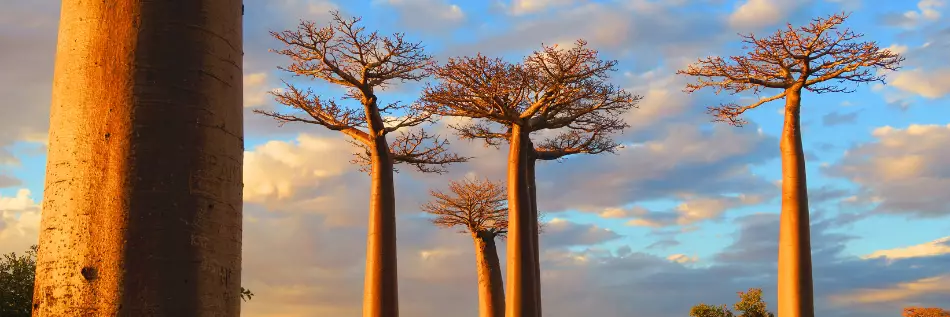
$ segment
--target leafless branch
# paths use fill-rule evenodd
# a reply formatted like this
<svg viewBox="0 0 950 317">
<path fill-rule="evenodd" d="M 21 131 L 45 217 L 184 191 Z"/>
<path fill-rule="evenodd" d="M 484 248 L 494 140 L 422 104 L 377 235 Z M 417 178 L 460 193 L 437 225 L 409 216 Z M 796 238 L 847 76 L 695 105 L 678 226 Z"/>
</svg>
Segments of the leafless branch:
<svg viewBox="0 0 950 317">
<path fill-rule="evenodd" d="M 817 18 L 807 25 L 795 27 L 790 24 L 766 38 L 759 38 L 751 34 L 741 36 L 747 52 L 742 56 L 704 58 L 676 73 L 695 77 L 696 82 L 687 84 L 685 91 L 691 93 L 710 86 L 718 94 L 724 91 L 734 94 L 749 91 L 757 95 L 764 88 L 775 88 L 784 90 L 778 95 L 760 100 L 751 105 L 745 106 L 730 104 L 710 108 L 709 112 L 719 120 L 740 126 L 744 121 L 736 116 L 747 110 L 757 107 L 765 102 L 782 99 L 789 90 L 799 93 L 802 88 L 816 93 L 841 92 L 852 92 L 852 89 L 831 83 L 854 83 L 883 82 L 884 76 L 879 70 L 897 70 L 904 59 L 895 52 L 880 48 L 876 42 L 870 41 L 859 42 L 863 35 L 839 26 L 849 17 L 849 13 L 840 13 Z"/>
</svg>

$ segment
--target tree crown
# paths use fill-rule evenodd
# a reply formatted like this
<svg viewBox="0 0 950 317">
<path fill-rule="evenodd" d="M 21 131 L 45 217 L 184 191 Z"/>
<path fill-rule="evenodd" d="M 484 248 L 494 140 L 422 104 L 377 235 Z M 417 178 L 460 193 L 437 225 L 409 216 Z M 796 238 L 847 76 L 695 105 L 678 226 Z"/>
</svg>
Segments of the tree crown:
<svg viewBox="0 0 950 317">
<path fill-rule="evenodd" d="M 687 84 L 685 91 L 691 93 L 706 87 L 714 88 L 717 94 L 727 91 L 733 94 L 750 91 L 757 96 L 765 88 L 775 88 L 784 90 L 773 96 L 763 98 L 749 105 L 741 106 L 732 103 L 709 107 L 708 112 L 715 116 L 716 120 L 740 126 L 746 122 L 739 116 L 744 112 L 770 101 L 782 99 L 790 92 L 798 92 L 803 89 L 816 93 L 849 92 L 854 90 L 838 84 L 853 83 L 883 82 L 886 75 L 878 70 L 897 70 L 904 58 L 887 49 L 881 49 L 877 43 L 872 41 L 859 41 L 864 35 L 839 26 L 850 16 L 847 12 L 817 18 L 807 25 L 795 27 L 790 24 L 765 38 L 741 34 L 745 55 L 725 58 L 717 56 L 704 58 L 676 73 L 696 77 L 696 82 Z"/>
</svg>

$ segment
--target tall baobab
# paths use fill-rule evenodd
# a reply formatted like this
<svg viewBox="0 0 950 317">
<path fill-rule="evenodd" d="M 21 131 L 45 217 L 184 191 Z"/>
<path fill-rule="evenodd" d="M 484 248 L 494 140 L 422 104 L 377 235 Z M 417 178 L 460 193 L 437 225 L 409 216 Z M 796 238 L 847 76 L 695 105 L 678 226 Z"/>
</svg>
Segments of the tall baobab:
<svg viewBox="0 0 950 317">
<path fill-rule="evenodd" d="M 441 82 L 424 90 L 422 99 L 430 111 L 445 116 L 455 116 L 476 119 L 453 127 L 462 138 L 484 140 L 490 145 L 506 140 L 509 146 L 508 171 L 509 230 L 508 235 L 508 285 L 506 315 L 510 317 L 538 316 L 540 304 L 537 260 L 537 216 L 533 211 L 529 185 L 529 163 L 534 152 L 531 133 L 542 130 L 550 130 L 581 135 L 606 126 L 625 126 L 620 115 L 633 107 L 640 98 L 616 87 L 606 81 L 616 62 L 600 60 L 596 51 L 586 47 L 586 42 L 580 40 L 570 49 L 547 46 L 527 57 L 523 63 L 511 63 L 483 56 L 452 58 L 445 65 L 434 67 L 434 74 Z"/>
<path fill-rule="evenodd" d="M 236 316 L 240 314 L 243 131 L 242 124 L 242 29 L 241 0 L 180 0 L 158 1 L 131 0 L 127 1 L 66 1 L 62 3 L 51 107 L 48 157 L 32 316 Z"/>
<path fill-rule="evenodd" d="M 292 64 L 282 69 L 295 75 L 321 80 L 349 89 L 342 99 L 356 100 L 360 106 L 347 107 L 332 99 L 321 98 L 308 89 L 302 90 L 285 81 L 285 90 L 273 93 L 279 103 L 304 112 L 302 116 L 266 111 L 257 112 L 275 119 L 281 124 L 292 122 L 316 124 L 349 136 L 354 143 L 368 150 L 369 170 L 371 182 L 363 313 L 365 317 L 398 317 L 394 164 L 407 163 L 425 172 L 442 172 L 447 164 L 467 160 L 446 151 L 447 141 L 430 135 L 422 131 L 399 133 L 390 145 L 386 137 L 392 132 L 430 122 L 433 116 L 416 104 L 407 105 L 396 102 L 380 105 L 375 89 L 386 87 L 394 81 L 418 81 L 426 76 L 425 66 L 432 64 L 430 57 L 424 54 L 422 44 L 405 41 L 402 33 L 387 36 L 365 32 L 358 18 L 345 19 L 333 11 L 330 26 L 319 28 L 312 22 L 302 21 L 297 29 L 270 33 L 286 47 L 275 52 L 291 58 Z"/>
<path fill-rule="evenodd" d="M 459 226 L 465 228 L 461 232 L 470 234 L 475 246 L 478 280 L 480 317 L 503 317 L 505 313 L 505 300 L 501 269 L 494 238 L 504 237 L 507 231 L 508 209 L 506 203 L 506 190 L 504 185 L 485 179 L 465 179 L 461 181 L 453 181 L 449 183 L 449 193 L 436 190 L 430 191 L 433 200 L 423 205 L 422 210 L 436 217 L 431 220 L 438 227 L 449 228 Z"/>
<path fill-rule="evenodd" d="M 714 87 L 716 94 L 726 90 L 733 94 L 749 91 L 757 95 L 765 88 L 778 89 L 778 93 L 747 105 L 726 104 L 707 108 L 709 113 L 719 120 L 739 127 L 746 122 L 739 115 L 770 101 L 785 99 L 784 124 L 780 140 L 782 164 L 782 200 L 778 264 L 778 317 L 814 317 L 809 218 L 805 165 L 802 143 L 800 118 L 801 98 L 805 90 L 818 94 L 854 91 L 831 82 L 854 83 L 883 82 L 884 76 L 879 70 L 897 70 L 903 58 L 871 41 L 858 42 L 862 35 L 840 26 L 850 15 L 843 13 L 814 19 L 810 24 L 796 28 L 790 24 L 765 39 L 750 35 L 741 35 L 748 51 L 744 56 L 704 58 L 676 73 L 696 77 L 698 82 L 688 84 L 685 91 L 691 93 L 706 87 Z"/>
</svg>

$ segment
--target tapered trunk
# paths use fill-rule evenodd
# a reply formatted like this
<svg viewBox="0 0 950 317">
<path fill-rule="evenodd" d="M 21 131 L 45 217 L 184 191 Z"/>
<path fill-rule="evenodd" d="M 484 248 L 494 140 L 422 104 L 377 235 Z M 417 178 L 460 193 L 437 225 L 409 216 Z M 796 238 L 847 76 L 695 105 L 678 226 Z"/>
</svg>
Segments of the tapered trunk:
<svg viewBox="0 0 950 317">
<path fill-rule="evenodd" d="M 802 145 L 800 120 L 801 88 L 790 89 L 786 95 L 785 120 L 780 142 L 782 163 L 782 204 L 780 226 L 778 265 L 778 317 L 814 317 L 812 272 L 809 223 L 805 162 Z"/>
<path fill-rule="evenodd" d="M 488 232 L 478 232 L 473 235 L 475 248 L 478 279 L 479 307 L 479 317 L 503 317 L 505 314 L 505 296 L 501 270 L 495 242 L 495 235 Z"/>
<path fill-rule="evenodd" d="M 372 162 L 370 204 L 367 240 L 366 262 L 364 282 L 363 317 L 398 317 L 398 294 L 397 271 L 395 202 L 393 161 L 391 153 L 384 135 L 378 132 L 383 125 L 373 97 L 366 118 L 370 118 L 369 127 L 373 137 L 371 151 Z"/>
<path fill-rule="evenodd" d="M 526 171 L 528 158 L 526 145 L 530 144 L 527 133 L 522 132 L 521 126 L 513 125 L 509 142 L 510 147 L 508 161 L 508 186 L 509 224 L 507 238 L 508 242 L 507 253 L 507 294 L 506 317 L 537 317 L 537 304 L 534 289 L 534 278 L 533 253 L 532 228 L 537 226 L 537 218 L 531 218 L 531 207 L 527 191 L 527 175 Z"/>
<path fill-rule="evenodd" d="M 124 1 L 63 1 L 52 95 L 48 157 L 32 316 L 240 316 L 242 212 L 242 33 L 241 0 L 178 0 L 156 1 L 132 0 Z"/>
<path fill-rule="evenodd" d="M 536 297 L 538 316 L 542 316 L 542 310 L 543 304 L 541 300 L 541 285 L 540 262 L 539 254 L 540 250 L 539 245 L 539 226 L 532 226 L 532 245 L 534 249 L 533 255 L 534 277 L 534 293 Z M 527 162 L 527 175 L 528 195 L 530 200 L 531 216 L 532 219 L 539 219 L 539 214 L 537 204 L 537 194 L 535 168 L 537 160 L 534 156 L 530 156 Z M 533 143 L 530 148 L 533 148 Z"/>
</svg>

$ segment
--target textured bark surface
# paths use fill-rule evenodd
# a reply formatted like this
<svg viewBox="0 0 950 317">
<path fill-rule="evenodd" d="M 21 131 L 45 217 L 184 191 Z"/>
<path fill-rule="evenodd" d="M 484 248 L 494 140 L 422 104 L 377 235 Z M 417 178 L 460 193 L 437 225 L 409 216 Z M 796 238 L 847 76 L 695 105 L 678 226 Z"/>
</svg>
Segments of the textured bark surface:
<svg viewBox="0 0 950 317">
<path fill-rule="evenodd" d="M 243 129 L 242 124 L 242 39 L 241 0 L 201 0 L 131 1 L 63 1 L 51 106 L 49 146 L 34 299 L 34 316 L 240 316 L 240 305 Z"/>
<path fill-rule="evenodd" d="M 530 144 L 527 133 L 523 133 L 521 127 L 517 125 L 513 125 L 509 142 L 508 170 L 507 174 L 509 214 L 509 219 L 507 239 L 507 288 L 506 317 L 537 317 L 537 301 L 533 291 L 535 270 L 532 264 L 534 252 L 532 238 L 532 227 L 537 227 L 537 218 L 531 218 L 531 207 L 527 191 L 527 163 L 528 159 L 526 145 Z"/>
<path fill-rule="evenodd" d="M 367 116 L 369 129 L 374 136 L 371 152 L 372 161 L 370 203 L 367 238 L 366 264 L 364 280 L 363 317 L 395 317 L 399 316 L 397 272 L 395 202 L 393 160 L 385 135 L 379 132 L 383 129 L 383 123 L 376 106 L 375 97 L 367 98 Z"/>
<path fill-rule="evenodd" d="M 505 314 L 505 296 L 500 263 L 495 242 L 495 235 L 489 232 L 481 232 L 473 234 L 476 256 L 476 260 L 478 279 L 479 309 L 479 317 L 503 317 Z"/>
<path fill-rule="evenodd" d="M 813 290 L 808 201 L 805 162 L 802 145 L 800 118 L 801 94 L 801 86 L 790 88 L 786 96 L 785 119 L 780 145 L 781 149 L 783 184 L 782 182 L 782 203 L 780 227 L 778 266 L 778 317 L 814 317 L 813 298 Z"/>
</svg>

